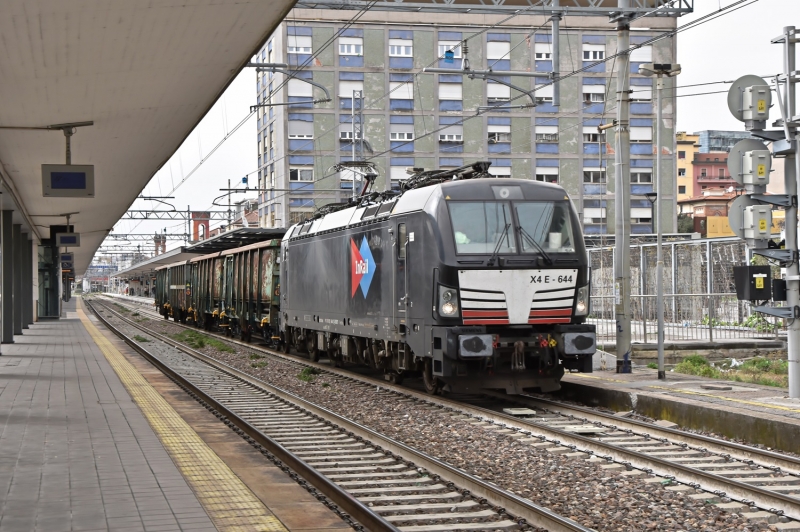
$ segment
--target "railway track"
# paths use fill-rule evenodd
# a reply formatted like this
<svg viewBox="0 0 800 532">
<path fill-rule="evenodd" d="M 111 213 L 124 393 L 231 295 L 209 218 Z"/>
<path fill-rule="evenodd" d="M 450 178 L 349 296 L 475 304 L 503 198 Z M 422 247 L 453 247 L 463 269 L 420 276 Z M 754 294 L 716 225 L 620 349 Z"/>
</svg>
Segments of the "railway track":
<svg viewBox="0 0 800 532">
<path fill-rule="evenodd" d="M 411 532 L 474 530 L 526 530 L 535 527 L 555 531 L 587 531 L 592 530 L 457 469 L 439 460 L 280 389 L 270 386 L 128 319 L 106 304 L 98 310 L 91 301 L 89 306 L 103 323 L 182 386 L 213 407 L 220 417 L 231 423 L 249 439 L 261 445 L 360 523 L 371 530 L 399 530 Z M 145 331 L 151 339 L 146 350 L 131 331 Z"/>
<path fill-rule="evenodd" d="M 453 409 L 453 416 L 469 416 L 477 422 L 506 431 L 512 431 L 554 454 L 565 454 L 576 459 L 603 460 L 607 469 L 618 469 L 628 476 L 654 476 L 652 481 L 673 484 L 666 489 L 684 492 L 691 498 L 744 514 L 751 520 L 773 523 L 786 523 L 781 527 L 786 530 L 800 530 L 800 522 L 794 529 L 792 520 L 800 519 L 800 460 L 790 456 L 704 436 L 604 414 L 588 409 L 566 405 L 553 401 L 521 396 L 513 398 L 500 394 L 466 398 L 467 404 L 449 398 L 433 397 L 378 381 L 382 388 L 411 400 Z M 352 380 L 353 386 L 375 387 L 376 380 L 290 357 L 298 363 L 317 367 Z M 250 349 L 273 352 L 249 345 Z"/>
</svg>

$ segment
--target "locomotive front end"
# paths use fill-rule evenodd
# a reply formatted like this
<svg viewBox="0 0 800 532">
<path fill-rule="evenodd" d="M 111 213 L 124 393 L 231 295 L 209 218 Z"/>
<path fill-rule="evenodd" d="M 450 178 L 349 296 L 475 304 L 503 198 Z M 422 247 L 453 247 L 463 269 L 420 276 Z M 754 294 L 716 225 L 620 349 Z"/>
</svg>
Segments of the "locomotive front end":
<svg viewBox="0 0 800 532">
<path fill-rule="evenodd" d="M 585 323 L 590 307 L 590 273 L 577 214 L 563 189 L 555 185 L 507 179 L 496 179 L 442 186 L 443 201 L 438 210 L 443 248 L 447 257 L 435 274 L 434 303 L 435 325 L 432 329 L 433 374 L 456 392 L 495 387 L 516 394 L 529 389 L 556 391 L 565 370 L 590 372 L 596 347 L 594 326 Z"/>
</svg>

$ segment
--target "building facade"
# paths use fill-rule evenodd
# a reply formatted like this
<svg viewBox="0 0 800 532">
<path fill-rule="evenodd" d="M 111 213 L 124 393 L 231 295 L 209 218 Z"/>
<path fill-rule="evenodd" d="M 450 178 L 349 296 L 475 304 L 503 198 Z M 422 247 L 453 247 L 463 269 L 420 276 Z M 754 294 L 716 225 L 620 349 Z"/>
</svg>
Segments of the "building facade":
<svg viewBox="0 0 800 532">
<path fill-rule="evenodd" d="M 705 130 L 696 133 L 698 140 L 699 147 L 698 149 L 699 153 L 724 152 L 729 152 L 734 145 L 741 140 L 754 138 L 746 131 Z"/>
<path fill-rule="evenodd" d="M 262 227 L 290 226 L 326 203 L 346 200 L 352 189 L 352 176 L 335 172 L 335 164 L 353 159 L 353 92 L 363 93 L 362 129 L 365 149 L 355 156 L 375 163 L 379 174 L 374 186 L 387 190 L 408 177 L 407 168 L 448 168 L 488 159 L 492 175 L 557 182 L 569 192 L 589 234 L 614 233 L 614 130 L 599 135 L 597 126 L 615 119 L 616 101 L 615 60 L 600 62 L 616 52 L 616 32 L 604 17 L 575 17 L 567 29 L 561 28 L 559 69 L 562 75 L 588 67 L 560 82 L 561 106 L 554 106 L 549 76 L 552 71 L 552 39 L 544 16 L 520 16 L 495 27 L 502 17 L 461 14 L 445 16 L 393 12 L 389 23 L 383 12 L 370 12 L 343 30 L 349 12 L 294 10 L 280 26 L 254 60 L 287 64 L 298 71 L 292 80 L 279 73 L 259 72 L 258 89 L 259 188 L 271 189 L 260 196 L 259 213 Z M 653 79 L 638 75 L 638 65 L 644 62 L 671 63 L 676 55 L 673 37 L 636 50 L 631 56 L 631 232 L 651 233 L 652 206 L 644 194 L 653 191 L 655 151 Z M 675 179 L 674 98 L 665 96 L 662 126 L 662 177 L 666 206 L 662 210 L 664 232 L 675 232 L 677 184 Z M 531 100 L 528 95 L 500 83 L 470 78 L 461 71 L 466 60 L 472 69 L 534 73 L 533 77 L 509 76 L 502 80 L 533 94 L 537 102 L 535 108 L 518 108 Z M 649 17 L 640 31 L 632 31 L 631 44 L 639 44 L 675 26 L 675 19 Z M 421 73 L 428 66 L 452 69 L 452 74 Z M 331 102 L 310 103 L 327 97 L 324 91 L 306 80 L 328 88 Z M 665 79 L 665 95 L 671 95 L 675 79 Z"/>
<path fill-rule="evenodd" d="M 677 198 L 678 202 L 695 196 L 693 167 L 694 155 L 699 151 L 699 135 L 688 134 L 685 132 L 678 132 L 676 135 L 677 157 Z"/>
<path fill-rule="evenodd" d="M 694 185 L 694 189 L 699 195 L 709 189 L 724 190 L 731 190 L 736 189 L 739 185 L 730 174 L 727 165 L 728 152 L 699 152 L 694 154 L 694 158 L 692 161 Z"/>
</svg>

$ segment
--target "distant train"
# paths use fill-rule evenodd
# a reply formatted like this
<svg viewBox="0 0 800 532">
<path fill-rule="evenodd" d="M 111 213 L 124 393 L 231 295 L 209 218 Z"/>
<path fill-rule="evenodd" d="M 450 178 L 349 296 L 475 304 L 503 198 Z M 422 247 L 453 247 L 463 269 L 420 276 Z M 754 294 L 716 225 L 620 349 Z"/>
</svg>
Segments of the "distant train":
<svg viewBox="0 0 800 532">
<path fill-rule="evenodd" d="M 399 382 L 408 374 L 422 374 L 427 392 L 501 389 L 514 394 L 525 390 L 556 391 L 566 369 L 591 373 L 595 342 L 595 326 L 584 323 L 589 312 L 590 272 L 577 213 L 561 186 L 529 180 L 494 178 L 487 174 L 488 162 L 455 169 L 419 173 L 404 183 L 402 191 L 367 195 L 352 204 L 327 208 L 308 220 L 289 228 L 283 239 L 218 253 L 162 268 L 157 274 L 156 305 L 178 320 L 221 329 L 247 339 L 256 331 L 276 346 L 306 352 L 315 361 L 323 351 L 334 364 L 364 364 L 383 370 L 388 380 Z"/>
</svg>

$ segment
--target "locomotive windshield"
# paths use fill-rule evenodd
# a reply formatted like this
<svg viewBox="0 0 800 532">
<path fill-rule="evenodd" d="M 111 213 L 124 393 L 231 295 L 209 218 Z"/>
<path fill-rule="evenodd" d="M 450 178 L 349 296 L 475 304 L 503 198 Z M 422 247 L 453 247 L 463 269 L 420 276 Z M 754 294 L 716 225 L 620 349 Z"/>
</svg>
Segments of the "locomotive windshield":
<svg viewBox="0 0 800 532">
<path fill-rule="evenodd" d="M 516 254 L 518 249 L 517 238 L 522 253 L 539 253 L 543 249 L 546 253 L 575 252 L 575 247 L 570 216 L 569 203 L 565 201 L 516 201 L 512 202 L 494 201 L 456 201 L 448 202 L 457 252 L 461 254 Z"/>
<path fill-rule="evenodd" d="M 521 235 L 522 253 L 538 253 L 537 244 L 549 252 L 574 252 L 575 250 L 569 212 L 569 202 L 515 202 L 516 215 L 519 222 L 519 231 Z"/>
<path fill-rule="evenodd" d="M 449 204 L 457 251 L 461 254 L 491 254 L 495 252 L 500 253 L 516 253 L 516 243 L 513 228 L 514 224 L 509 202 L 479 202 L 453 202 Z"/>
</svg>

